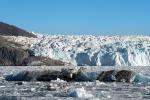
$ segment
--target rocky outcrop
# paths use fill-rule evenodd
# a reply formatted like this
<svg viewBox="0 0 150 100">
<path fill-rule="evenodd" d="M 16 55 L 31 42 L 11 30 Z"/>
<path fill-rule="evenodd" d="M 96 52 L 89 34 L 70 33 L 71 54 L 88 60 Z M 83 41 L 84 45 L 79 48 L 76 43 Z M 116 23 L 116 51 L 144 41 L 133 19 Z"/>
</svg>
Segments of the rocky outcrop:
<svg viewBox="0 0 150 100">
<path fill-rule="evenodd" d="M 20 48 L 21 46 L 19 44 L 7 41 L 7 40 L 2 37 L 0 37 L 0 65 L 11 66 L 18 66 L 23 64 L 21 63 L 25 60 L 24 59 L 29 57 L 29 55 L 28 51 Z"/>
<path fill-rule="evenodd" d="M 60 78 L 67 81 L 74 81 L 76 77 L 77 71 L 78 70 L 72 69 L 62 69 L 61 72 L 62 76 Z"/>
<path fill-rule="evenodd" d="M 38 81 L 48 81 L 55 80 L 62 75 L 61 74 L 61 73 L 57 71 L 45 71 L 37 73 L 38 75 L 39 76 L 35 79 Z M 33 77 L 34 77 L 34 76 L 33 75 Z"/>
<path fill-rule="evenodd" d="M 86 69 L 87 68 L 82 67 L 77 70 L 73 69 L 64 69 L 61 71 L 62 75 L 62 76 L 58 78 L 62 78 L 63 80 L 70 81 L 87 82 L 92 82 L 98 80 L 102 82 L 125 82 L 129 83 L 133 82 L 134 78 L 135 74 L 136 75 L 133 71 L 127 70 L 111 70 L 99 72 L 91 72 Z"/>
<path fill-rule="evenodd" d="M 115 76 L 117 72 L 118 71 L 112 70 L 108 71 L 105 71 L 101 72 L 98 78 L 99 81 L 108 82 L 115 82 L 116 81 L 116 77 Z"/>
<path fill-rule="evenodd" d="M 30 56 L 29 52 L 27 50 L 19 49 L 21 48 L 9 47 L 0 47 L 0 65 L 3 66 L 1 65 L 6 66 L 45 66 L 43 65 L 48 66 L 63 66 L 66 64 L 63 62 L 58 60 L 54 60 L 49 58 L 42 57 Z"/>
<path fill-rule="evenodd" d="M 20 36 L 31 37 L 35 37 L 36 39 L 36 35 L 35 35 L 24 30 L 19 28 L 12 25 L 7 24 L 2 22 L 0 22 L 0 35 L 11 36 Z"/>
<path fill-rule="evenodd" d="M 1 65 L 6 66 L 40 66 L 44 65 L 51 66 L 61 66 L 65 65 L 65 63 L 61 61 L 57 60 L 55 60 L 48 58 L 40 56 L 34 56 L 34 53 L 30 50 L 26 50 L 21 47 L 23 46 L 14 42 L 9 41 L 6 39 L 4 39 L 1 35 L 0 37 L 0 66 L 3 66 Z"/>
<path fill-rule="evenodd" d="M 86 68 L 82 68 L 81 66 L 81 68 L 77 70 L 73 69 L 63 69 L 60 71 L 49 70 L 37 71 L 24 71 L 17 73 L 12 74 L 14 75 L 8 75 L 6 78 L 7 81 L 50 81 L 59 79 L 64 80 L 68 82 L 75 82 L 73 81 L 80 82 L 92 82 L 98 80 L 102 82 L 123 82 L 130 83 L 134 82 L 136 74 L 132 71 L 128 70 L 115 70 L 103 71 L 99 73 L 100 72 L 89 72 Z"/>
<path fill-rule="evenodd" d="M 128 82 L 128 83 L 132 82 L 132 79 L 134 75 L 135 77 L 135 73 L 131 71 L 127 70 L 122 70 L 118 72 L 117 72 L 116 76 L 114 77 L 116 77 L 116 81 L 119 82 Z"/>
<path fill-rule="evenodd" d="M 124 82 L 131 83 L 133 80 L 133 76 L 134 78 L 135 74 L 133 71 L 127 70 L 121 70 L 119 71 L 115 70 L 112 70 L 108 71 L 104 71 L 99 74 L 98 80 L 104 82 Z"/>
<path fill-rule="evenodd" d="M 57 60 L 54 60 L 50 58 L 38 56 L 31 56 L 25 59 L 24 60 L 23 64 L 21 65 L 30 66 L 43 66 L 41 65 L 50 66 L 61 66 L 65 65 L 65 63 L 61 61 Z"/>
<path fill-rule="evenodd" d="M 9 47 L 5 46 L 7 47 L 0 47 L 0 62 L 1 64 L 0 65 L 14 66 L 18 66 L 23 64 L 21 63 L 25 60 L 24 59 L 29 57 L 29 54 L 26 50 L 20 49 L 13 47 Z"/>
</svg>

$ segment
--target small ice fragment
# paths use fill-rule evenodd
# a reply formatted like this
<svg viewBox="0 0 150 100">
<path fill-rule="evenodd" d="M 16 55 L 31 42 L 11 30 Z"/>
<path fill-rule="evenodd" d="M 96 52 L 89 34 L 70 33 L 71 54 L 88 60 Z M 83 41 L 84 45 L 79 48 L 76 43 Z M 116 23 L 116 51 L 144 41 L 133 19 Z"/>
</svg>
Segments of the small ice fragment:
<svg viewBox="0 0 150 100">
<path fill-rule="evenodd" d="M 31 88 L 31 91 L 34 92 L 37 90 L 35 88 Z"/>
<path fill-rule="evenodd" d="M 0 86 L 0 88 L 3 88 L 7 86 L 5 86 Z"/>
<path fill-rule="evenodd" d="M 67 82 L 58 78 L 56 79 L 58 80 L 51 80 L 51 82 L 58 82 L 60 83 Z"/>
<path fill-rule="evenodd" d="M 93 98 L 94 96 L 86 91 L 83 87 L 81 88 L 70 88 L 68 91 L 69 96 L 72 97 L 85 98 Z"/>
</svg>

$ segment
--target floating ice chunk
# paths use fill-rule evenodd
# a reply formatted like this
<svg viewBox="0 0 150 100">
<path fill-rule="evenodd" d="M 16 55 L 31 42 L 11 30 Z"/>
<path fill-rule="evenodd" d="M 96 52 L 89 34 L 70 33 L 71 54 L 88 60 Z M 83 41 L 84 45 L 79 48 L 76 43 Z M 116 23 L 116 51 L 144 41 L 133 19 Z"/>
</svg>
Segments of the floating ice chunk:
<svg viewBox="0 0 150 100">
<path fill-rule="evenodd" d="M 150 82 L 150 76 L 149 75 L 145 75 L 141 73 L 139 73 L 135 76 L 134 81 L 135 82 L 139 82 L 146 83 Z"/>
<path fill-rule="evenodd" d="M 93 98 L 94 96 L 86 91 L 83 87 L 81 88 L 72 88 L 68 89 L 68 93 L 70 97 L 84 98 Z"/>
<path fill-rule="evenodd" d="M 51 94 L 47 94 L 44 96 L 49 97 L 53 97 L 53 95 Z"/>
<path fill-rule="evenodd" d="M 97 85 L 106 85 L 106 83 L 102 82 L 101 82 L 98 80 L 96 80 L 95 83 Z"/>
<path fill-rule="evenodd" d="M 7 86 L 0 86 L 0 88 L 5 88 Z"/>
<path fill-rule="evenodd" d="M 67 81 L 62 80 L 58 78 L 56 79 L 58 80 L 51 80 L 51 82 L 54 82 L 63 83 Z"/>
<path fill-rule="evenodd" d="M 36 91 L 36 88 L 31 88 L 31 91 L 34 92 Z"/>
<path fill-rule="evenodd" d="M 112 98 L 109 92 L 107 91 L 101 91 L 101 93 L 102 97 L 106 98 L 110 98 L 108 99 Z"/>
<path fill-rule="evenodd" d="M 98 76 L 96 72 L 88 72 L 86 68 L 82 67 L 77 71 L 76 80 L 79 81 L 85 81 L 83 82 L 88 81 L 96 81 L 97 77 Z"/>
</svg>

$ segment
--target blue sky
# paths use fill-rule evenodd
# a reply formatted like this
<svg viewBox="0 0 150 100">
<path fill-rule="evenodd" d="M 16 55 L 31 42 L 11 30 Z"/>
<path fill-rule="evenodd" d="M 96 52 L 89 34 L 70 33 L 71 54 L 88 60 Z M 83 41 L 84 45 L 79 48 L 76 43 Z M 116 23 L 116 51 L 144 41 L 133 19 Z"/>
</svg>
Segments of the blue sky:
<svg viewBox="0 0 150 100">
<path fill-rule="evenodd" d="M 65 34 L 93 34 L 93 33 L 101 35 L 119 35 L 142 34 L 149 35 L 150 33 L 150 0 L 0 0 L 0 20 L 20 27 L 29 31 L 33 31 L 42 33 Z"/>
</svg>

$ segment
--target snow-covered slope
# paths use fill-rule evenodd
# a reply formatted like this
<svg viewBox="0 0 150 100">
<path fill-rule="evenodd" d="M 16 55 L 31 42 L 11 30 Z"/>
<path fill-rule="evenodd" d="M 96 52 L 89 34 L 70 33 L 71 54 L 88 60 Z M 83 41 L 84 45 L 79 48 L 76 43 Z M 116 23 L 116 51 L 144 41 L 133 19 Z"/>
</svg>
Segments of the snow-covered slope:
<svg viewBox="0 0 150 100">
<path fill-rule="evenodd" d="M 67 62 L 69 62 L 75 65 L 82 65 L 97 66 L 95 65 L 104 66 L 150 66 L 150 37 L 148 36 L 94 36 L 90 35 L 80 36 L 65 36 L 55 35 L 52 35 L 48 36 L 40 36 L 36 39 L 27 38 L 23 37 L 22 38 L 14 37 L 13 38 L 15 42 L 21 43 L 32 50 L 33 50 L 36 56 L 44 56 L 49 57 L 54 59 L 58 59 Z M 11 40 L 12 38 L 11 36 L 11 39 L 8 40 Z"/>
</svg>

